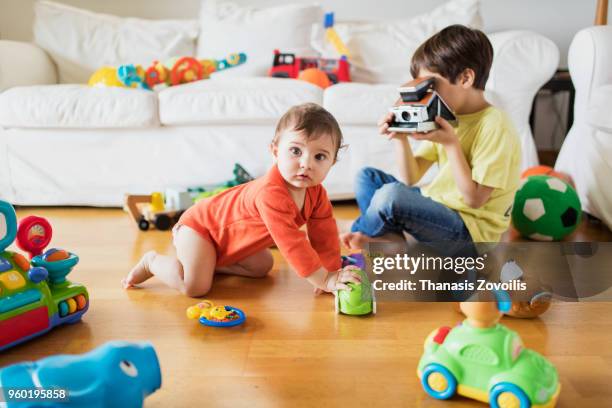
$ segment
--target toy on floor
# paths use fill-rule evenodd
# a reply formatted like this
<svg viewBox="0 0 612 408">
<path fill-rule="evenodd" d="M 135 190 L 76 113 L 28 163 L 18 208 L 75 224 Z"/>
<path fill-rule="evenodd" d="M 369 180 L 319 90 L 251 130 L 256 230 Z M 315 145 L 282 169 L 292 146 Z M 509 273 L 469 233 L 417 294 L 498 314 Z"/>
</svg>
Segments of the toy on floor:
<svg viewBox="0 0 612 408">
<path fill-rule="evenodd" d="M 143 406 L 144 399 L 161 387 L 161 374 L 158 356 L 150 343 L 131 343 L 113 340 L 87 353 L 79 355 L 58 355 L 44 358 L 37 361 L 20 363 L 0 369 L 0 392 L 6 408 L 73 407 L 104 408 L 108 407 L 139 408 Z M 30 394 L 35 398 L 25 400 Z"/>
<path fill-rule="evenodd" d="M 179 219 L 183 212 L 193 204 L 190 194 L 186 191 L 173 190 L 171 189 L 166 192 L 164 203 L 164 195 L 160 192 L 155 192 L 149 195 L 137 195 L 129 194 L 125 196 L 125 203 L 124 208 L 132 217 L 137 224 L 140 230 L 146 231 L 152 226 L 159 230 L 165 231 L 170 229 Z"/>
<path fill-rule="evenodd" d="M 89 307 L 88 292 L 84 286 L 67 281 L 66 276 L 78 262 L 78 256 L 62 249 L 52 249 L 42 252 L 51 240 L 52 232 L 51 225 L 43 218 L 32 216 L 24 218 L 18 227 L 15 211 L 9 203 L 0 200 L 0 351 L 43 334 L 59 325 L 78 322 Z M 29 252 L 32 257 L 31 263 L 21 254 L 5 250 L 16 238 L 19 247 Z"/>
<path fill-rule="evenodd" d="M 531 176 L 524 180 L 522 185 L 516 193 L 512 213 L 512 222 L 514 226 L 524 237 L 536 240 L 545 241 L 561 240 L 576 229 L 581 219 L 581 203 L 575 190 L 566 182 L 554 177 L 539 175 L 541 176 Z"/>
<path fill-rule="evenodd" d="M 503 312 L 508 310 L 510 306 L 507 293 L 499 292 L 498 302 L 461 302 L 461 309 L 467 317 L 465 321 L 454 328 L 442 327 L 431 333 L 425 341 L 424 353 L 419 362 L 417 372 L 424 390 L 431 396 L 437 399 L 448 399 L 458 394 L 487 403 L 492 407 L 503 408 L 519 408 L 554 407 L 560 392 L 560 385 L 556 368 L 545 358 L 535 351 L 524 348 L 522 341 L 517 333 L 498 323 Z"/>
<path fill-rule="evenodd" d="M 435 78 L 431 77 L 416 78 L 398 89 L 401 96 L 401 101 L 399 105 L 391 108 L 394 118 L 389 126 L 389 131 L 406 133 L 413 132 L 427 132 L 440 128 L 435 121 L 436 116 L 440 116 L 446 120 L 453 126 L 457 126 L 457 120 L 454 114 L 450 108 L 438 93 L 434 90 L 435 82 Z"/>
<path fill-rule="evenodd" d="M 357 284 L 351 282 L 347 284 L 351 289 L 350 291 L 346 290 L 339 290 L 334 292 L 335 298 L 335 310 L 336 314 L 359 315 L 376 314 L 376 301 L 374 292 L 365 271 L 365 259 L 362 254 L 352 254 L 347 257 L 343 257 L 343 267 L 350 265 L 354 266 L 354 272 L 358 273 L 361 277 L 361 283 Z"/>
<path fill-rule="evenodd" d="M 549 309 L 552 301 L 552 293 L 548 289 L 541 286 L 537 279 L 526 276 L 522 268 L 513 260 L 509 260 L 503 265 L 500 276 L 500 282 L 508 282 L 514 280 L 519 280 L 526 283 L 530 300 L 513 300 L 510 309 L 504 313 L 510 317 L 524 318 L 534 318 L 539 316 Z M 524 297 L 526 293 L 522 293 L 521 296 Z"/>
<path fill-rule="evenodd" d="M 221 185 L 212 186 L 204 187 L 200 187 L 194 190 L 196 193 L 194 200 L 196 202 L 202 199 L 206 198 L 211 197 L 228 189 L 247 182 L 254 180 L 254 179 L 240 164 L 236 163 L 234 166 L 233 171 L 234 178 L 225 182 Z"/>
<path fill-rule="evenodd" d="M 88 86 L 110 86 L 145 89 L 152 90 L 158 87 L 173 86 L 209 78 L 212 73 L 240 65 L 246 62 L 246 53 L 234 53 L 223 59 L 199 59 L 192 57 L 175 57 L 163 62 L 155 61 L 146 69 L 139 65 L 127 64 L 116 67 L 104 66 L 93 73 L 88 82 Z"/>
<path fill-rule="evenodd" d="M 527 178 L 531 176 L 538 175 L 545 175 L 558 178 L 566 182 L 575 188 L 574 183 L 570 175 L 562 172 L 555 171 L 552 167 L 544 165 L 540 165 L 536 166 L 533 166 L 523 171 L 520 177 L 522 179 Z"/>
<path fill-rule="evenodd" d="M 157 192 L 147 195 L 126 194 L 124 202 L 124 210 L 129 213 L 136 223 L 141 231 L 146 231 L 153 227 L 163 231 L 168 230 L 174 226 L 179 219 L 183 212 L 196 202 L 204 198 L 210 197 L 237 185 L 253 180 L 253 178 L 240 164 L 236 163 L 233 170 L 234 178 L 221 185 L 217 185 L 210 187 L 197 187 L 185 189 L 166 189 L 165 193 Z"/>
<path fill-rule="evenodd" d="M 210 301 L 204 300 L 201 302 L 188 308 L 186 312 L 188 319 L 199 319 L 200 324 L 207 326 L 220 327 L 230 327 L 240 325 L 246 320 L 246 316 L 242 310 L 231 306 L 216 306 Z"/>
</svg>

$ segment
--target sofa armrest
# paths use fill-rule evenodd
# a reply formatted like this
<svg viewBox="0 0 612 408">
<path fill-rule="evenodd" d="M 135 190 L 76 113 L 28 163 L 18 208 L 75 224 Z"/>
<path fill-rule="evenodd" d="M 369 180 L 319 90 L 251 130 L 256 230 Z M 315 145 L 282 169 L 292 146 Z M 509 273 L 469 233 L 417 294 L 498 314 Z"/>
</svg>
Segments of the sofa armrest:
<svg viewBox="0 0 612 408">
<path fill-rule="evenodd" d="M 15 86 L 28 85 L 36 85 L 53 84 L 57 83 L 57 71 L 55 65 L 48 55 L 42 49 L 31 43 L 20 42 L 4 40 L 0 40 L 0 92 Z"/>
</svg>

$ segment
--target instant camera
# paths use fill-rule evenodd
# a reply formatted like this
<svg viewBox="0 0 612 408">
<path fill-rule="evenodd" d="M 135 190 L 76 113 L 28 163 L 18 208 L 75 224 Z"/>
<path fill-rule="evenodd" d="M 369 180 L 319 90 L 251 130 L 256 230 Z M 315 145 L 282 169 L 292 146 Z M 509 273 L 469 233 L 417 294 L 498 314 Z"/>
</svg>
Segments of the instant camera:
<svg viewBox="0 0 612 408">
<path fill-rule="evenodd" d="M 454 114 L 439 94 L 433 89 L 435 82 L 435 78 L 432 77 L 416 78 L 398 89 L 401 96 L 401 100 L 400 104 L 389 109 L 395 115 L 389 127 L 389 131 L 396 132 L 427 132 L 439 128 L 435 121 L 435 116 L 440 116 L 446 120 L 453 126 L 457 126 L 457 120 Z"/>
</svg>

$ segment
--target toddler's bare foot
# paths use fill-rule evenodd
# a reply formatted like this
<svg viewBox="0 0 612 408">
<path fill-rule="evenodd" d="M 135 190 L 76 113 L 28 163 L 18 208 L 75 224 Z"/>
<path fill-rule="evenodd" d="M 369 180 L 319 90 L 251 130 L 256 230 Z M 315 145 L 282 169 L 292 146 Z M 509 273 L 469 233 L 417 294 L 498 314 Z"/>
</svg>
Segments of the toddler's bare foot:
<svg viewBox="0 0 612 408">
<path fill-rule="evenodd" d="M 123 289 L 128 289 L 132 288 L 136 285 L 146 281 L 154 275 L 150 271 L 150 263 L 156 255 L 156 251 L 150 251 L 145 253 L 141 259 L 132 269 L 128 274 L 122 281 Z"/>
<path fill-rule="evenodd" d="M 367 243 L 371 241 L 370 237 L 360 232 L 351 232 L 345 233 L 340 235 L 340 239 L 344 246 L 349 249 L 363 249 Z"/>
</svg>

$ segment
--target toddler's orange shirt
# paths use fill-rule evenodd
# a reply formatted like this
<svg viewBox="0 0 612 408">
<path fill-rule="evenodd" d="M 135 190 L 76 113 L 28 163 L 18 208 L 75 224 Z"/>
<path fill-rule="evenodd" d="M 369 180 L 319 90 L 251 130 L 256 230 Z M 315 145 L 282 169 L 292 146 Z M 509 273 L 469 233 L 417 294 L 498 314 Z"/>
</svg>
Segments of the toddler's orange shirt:
<svg viewBox="0 0 612 408">
<path fill-rule="evenodd" d="M 275 244 L 288 262 L 302 278 L 308 276 L 323 266 L 329 271 L 335 271 L 341 268 L 340 250 L 337 226 L 332 213 L 332 206 L 325 190 L 321 185 L 307 188 L 302 212 L 297 206 L 291 197 L 288 189 L 276 165 L 265 176 L 225 191 L 213 197 L 200 201 L 186 211 L 181 217 L 179 223 L 190 227 L 212 242 L 216 249 L 218 266 L 232 265 L 243 259 Z M 300 227 L 307 224 L 307 235 Z"/>
</svg>

